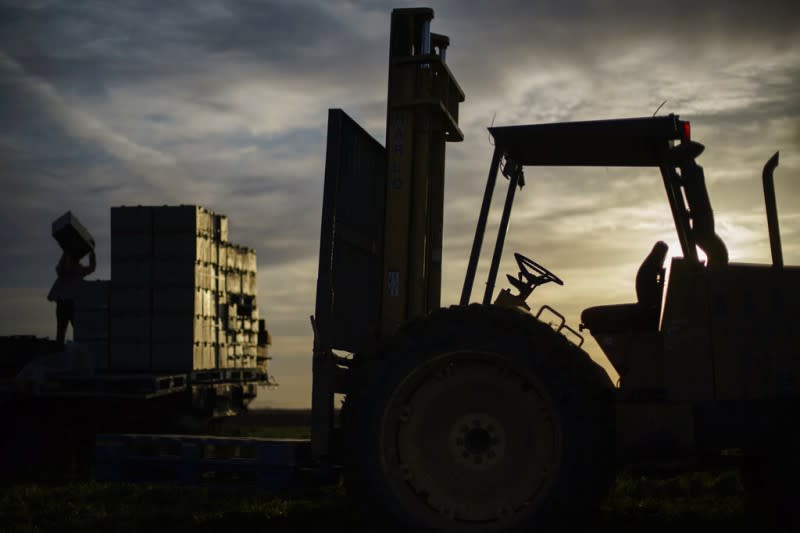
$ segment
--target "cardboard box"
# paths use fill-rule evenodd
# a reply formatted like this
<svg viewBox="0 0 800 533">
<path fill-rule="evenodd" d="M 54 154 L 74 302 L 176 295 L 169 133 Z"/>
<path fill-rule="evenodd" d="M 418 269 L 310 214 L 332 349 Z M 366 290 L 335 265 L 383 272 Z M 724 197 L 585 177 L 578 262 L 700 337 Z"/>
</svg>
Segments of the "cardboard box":
<svg viewBox="0 0 800 533">
<path fill-rule="evenodd" d="M 72 211 L 68 211 L 52 223 L 52 234 L 64 251 L 76 259 L 80 259 L 94 249 L 95 242 L 92 236 L 71 212 Z"/>
</svg>

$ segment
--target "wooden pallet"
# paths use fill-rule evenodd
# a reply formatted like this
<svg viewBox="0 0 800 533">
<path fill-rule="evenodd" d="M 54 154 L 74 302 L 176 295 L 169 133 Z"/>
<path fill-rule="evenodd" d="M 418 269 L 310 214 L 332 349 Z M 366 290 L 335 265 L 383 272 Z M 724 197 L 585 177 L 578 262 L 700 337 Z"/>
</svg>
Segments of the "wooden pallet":
<svg viewBox="0 0 800 533">
<path fill-rule="evenodd" d="M 232 383 L 247 382 L 258 382 L 262 384 L 267 384 L 271 381 L 269 375 L 264 371 L 257 368 L 232 368 L 228 369 L 218 369 L 194 371 L 191 375 L 192 383 L 207 383 L 228 382 Z"/>
<path fill-rule="evenodd" d="M 145 374 L 96 374 L 92 375 L 78 374 L 52 374 L 38 388 L 38 394 L 42 396 L 57 396 L 61 397 L 80 396 L 130 398 L 152 398 L 167 395 L 186 390 L 188 386 L 186 374 L 161 375 Z"/>
<path fill-rule="evenodd" d="M 310 460 L 310 441 L 306 439 L 235 438 L 206 436 L 122 434 L 118 435 L 97 435 L 96 440 L 96 480 L 106 482 L 126 482 L 173 483 L 186 485 L 247 486 L 271 490 L 288 489 L 307 477 Z"/>
</svg>

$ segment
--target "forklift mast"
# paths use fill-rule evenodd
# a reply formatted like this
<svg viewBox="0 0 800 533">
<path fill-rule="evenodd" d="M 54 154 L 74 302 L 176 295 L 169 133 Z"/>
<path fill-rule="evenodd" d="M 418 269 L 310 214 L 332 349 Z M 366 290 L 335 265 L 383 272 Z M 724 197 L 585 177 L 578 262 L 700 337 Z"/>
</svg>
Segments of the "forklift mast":
<svg viewBox="0 0 800 533">
<path fill-rule="evenodd" d="M 429 31 L 434 10 L 427 8 L 394 9 L 391 17 L 386 145 L 382 145 L 340 109 L 330 109 L 329 118 L 315 315 L 312 319 L 314 342 L 312 400 L 312 453 L 317 459 L 330 454 L 335 393 L 350 392 L 352 360 L 336 354 L 335 350 L 353 353 L 365 361 L 378 354 L 381 343 L 392 335 L 402 323 L 440 306 L 445 150 L 445 142 L 464 140 L 458 125 L 458 106 L 465 96 L 445 62 L 449 38 Z"/>
<path fill-rule="evenodd" d="M 386 135 L 387 161 L 383 275 L 380 336 L 384 338 L 392 335 L 401 323 L 439 307 L 440 301 L 444 188 L 445 142 L 464 140 L 458 125 L 458 104 L 464 100 L 464 95 L 445 62 L 448 38 L 430 32 L 433 10 L 428 8 L 394 9 L 391 20 Z"/>
</svg>

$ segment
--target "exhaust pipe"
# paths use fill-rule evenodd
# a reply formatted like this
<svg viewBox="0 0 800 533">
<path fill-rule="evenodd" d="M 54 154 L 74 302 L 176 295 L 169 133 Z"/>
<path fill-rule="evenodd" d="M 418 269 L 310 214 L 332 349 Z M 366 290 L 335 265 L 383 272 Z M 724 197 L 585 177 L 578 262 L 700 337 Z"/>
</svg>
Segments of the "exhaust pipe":
<svg viewBox="0 0 800 533">
<path fill-rule="evenodd" d="M 774 185 L 773 173 L 779 162 L 779 152 L 776 152 L 766 163 L 763 170 L 762 178 L 766 209 L 769 236 L 773 265 L 776 268 L 783 268 L 783 261 L 779 225 L 778 221 L 776 199 Z"/>
</svg>

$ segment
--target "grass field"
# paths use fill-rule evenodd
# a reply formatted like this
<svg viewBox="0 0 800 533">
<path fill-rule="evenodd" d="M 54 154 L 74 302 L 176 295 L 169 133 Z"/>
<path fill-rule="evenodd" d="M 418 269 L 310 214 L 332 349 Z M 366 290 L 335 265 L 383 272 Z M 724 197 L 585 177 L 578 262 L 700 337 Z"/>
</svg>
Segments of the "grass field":
<svg viewBox="0 0 800 533">
<path fill-rule="evenodd" d="M 141 531 L 216 531 L 246 528 L 250 531 L 358 531 L 367 529 L 357 515 L 349 510 L 343 488 L 335 486 L 277 494 L 254 491 L 233 491 L 229 489 L 99 483 L 92 481 L 91 469 L 73 469 L 61 476 L 31 474 L 28 478 L 9 482 L 5 480 L 0 488 L 0 531 L 28 532 Z M 767 513 L 749 508 L 735 469 L 713 472 L 692 472 L 664 478 L 650 478 L 627 473 L 620 474 L 607 500 L 593 523 L 592 532 L 670 532 L 681 531 L 770 532 L 785 531 Z M 307 437 L 309 429 L 301 415 L 261 414 L 222 421 L 213 428 L 215 433 L 229 435 Z"/>
<path fill-rule="evenodd" d="M 328 487 L 282 495 L 252 492 L 245 493 L 219 489 L 147 485 L 105 484 L 88 481 L 74 481 L 64 483 L 23 483 L 4 487 L 0 493 L 0 530 L 25 532 L 142 531 L 217 531 L 240 527 L 255 531 L 303 531 L 313 529 L 324 531 L 357 531 L 366 528 L 349 509 L 341 487 Z M 661 480 L 655 480 L 621 475 L 595 522 L 593 531 L 625 532 L 724 531 L 728 532 L 783 531 L 766 516 L 748 512 L 735 473 L 724 472 L 720 474 L 694 473 Z"/>
</svg>

